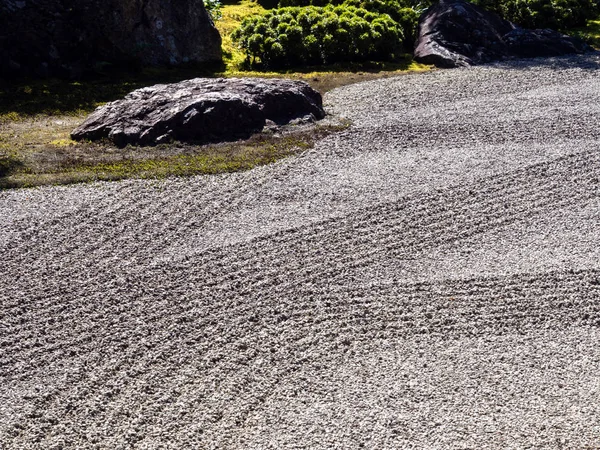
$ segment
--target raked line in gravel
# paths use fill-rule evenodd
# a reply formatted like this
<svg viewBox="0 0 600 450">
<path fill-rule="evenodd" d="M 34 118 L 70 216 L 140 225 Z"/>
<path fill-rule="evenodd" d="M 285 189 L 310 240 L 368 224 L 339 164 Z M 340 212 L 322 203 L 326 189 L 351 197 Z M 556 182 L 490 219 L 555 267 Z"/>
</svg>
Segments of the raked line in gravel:
<svg viewBox="0 0 600 450">
<path fill-rule="evenodd" d="M 0 192 L 0 448 L 203 448 L 208 449 L 323 448 L 598 448 L 600 437 L 600 55 L 565 58 L 531 60 L 413 75 L 352 85 L 330 92 L 325 99 L 328 112 L 352 120 L 352 127 L 327 138 L 302 155 L 244 173 L 155 181 L 130 181 Z"/>
</svg>

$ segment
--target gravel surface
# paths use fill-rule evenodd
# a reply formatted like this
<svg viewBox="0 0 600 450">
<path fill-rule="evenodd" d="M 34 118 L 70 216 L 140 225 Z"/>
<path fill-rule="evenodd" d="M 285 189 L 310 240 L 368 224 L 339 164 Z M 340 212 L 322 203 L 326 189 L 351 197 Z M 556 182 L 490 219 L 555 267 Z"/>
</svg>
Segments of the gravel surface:
<svg viewBox="0 0 600 450">
<path fill-rule="evenodd" d="M 600 448 L 600 90 L 600 55 L 586 56 L 518 62 L 405 76 L 344 87 L 326 95 L 327 110 L 354 121 L 350 128 L 327 138 L 302 155 L 244 173 L 159 181 L 133 181 L 0 192 L 0 448 L 203 448 L 207 449 L 352 448 Z"/>
</svg>

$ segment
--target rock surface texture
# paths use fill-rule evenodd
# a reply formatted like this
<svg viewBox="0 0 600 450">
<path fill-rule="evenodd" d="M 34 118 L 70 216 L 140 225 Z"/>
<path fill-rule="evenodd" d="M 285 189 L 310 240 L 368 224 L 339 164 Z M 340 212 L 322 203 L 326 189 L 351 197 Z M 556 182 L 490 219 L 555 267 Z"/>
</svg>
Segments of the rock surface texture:
<svg viewBox="0 0 600 450">
<path fill-rule="evenodd" d="M 209 449 L 214 450 L 329 449 L 596 449 L 600 432 L 600 201 L 600 54 L 538 59 L 410 75 L 347 86 L 325 94 L 325 108 L 352 121 L 351 127 L 327 137 L 303 154 L 243 173 L 0 191 L 0 447 L 8 449 Z"/>
<path fill-rule="evenodd" d="M 567 36 L 552 30 L 531 30 L 520 28 L 516 25 L 499 17 L 492 13 L 464 0 L 443 0 L 428 9 L 420 18 L 414 56 L 417 61 L 447 68 L 481 64 L 513 57 L 530 57 L 557 56 L 574 53 L 584 53 L 593 49 L 579 39 Z"/>
<path fill-rule="evenodd" d="M 124 99 L 115 101 L 100 107 L 89 116 L 71 135 L 73 139 L 95 140 L 107 138 L 119 145 L 133 144 L 140 145 L 154 145 L 172 140 L 187 141 L 202 141 L 225 140 L 247 136 L 262 129 L 269 120 L 278 124 L 284 124 L 295 118 L 309 116 L 313 119 L 322 119 L 325 115 L 320 94 L 303 81 L 251 78 L 253 79 L 224 78 L 216 79 L 199 78 L 171 84 L 161 84 L 136 90 L 127 95 Z"/>
<path fill-rule="evenodd" d="M 182 0 L 175 2 L 152 0 L 0 0 L 0 76 L 15 76 L 24 75 L 77 77 L 84 71 L 98 64 L 136 62 L 144 64 L 157 65 L 217 61 L 221 59 L 221 38 L 204 7 L 202 0 Z"/>
</svg>

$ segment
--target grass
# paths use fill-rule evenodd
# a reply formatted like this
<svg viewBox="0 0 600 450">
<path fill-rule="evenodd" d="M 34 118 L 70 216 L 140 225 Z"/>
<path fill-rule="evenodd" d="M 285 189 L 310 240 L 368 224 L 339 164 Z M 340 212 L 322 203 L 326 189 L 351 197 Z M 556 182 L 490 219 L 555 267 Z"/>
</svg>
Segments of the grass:
<svg viewBox="0 0 600 450">
<path fill-rule="evenodd" d="M 109 181 L 130 178 L 162 178 L 170 176 L 188 176 L 202 174 L 216 174 L 250 169 L 259 165 L 269 164 L 312 147 L 316 141 L 331 133 L 344 129 L 348 124 L 288 127 L 285 131 L 271 134 L 258 134 L 245 141 L 204 145 L 196 145 L 188 143 L 177 143 L 152 147 L 132 147 L 118 148 L 108 142 L 92 143 L 81 143 L 65 138 L 71 128 L 73 118 L 52 124 L 48 123 L 49 119 L 38 119 L 37 126 L 31 126 L 28 120 L 17 122 L 9 133 L 0 132 L 0 189 L 28 187 L 96 181 Z"/>
<path fill-rule="evenodd" d="M 595 48 L 600 50 L 600 18 L 595 20 L 588 20 L 586 26 L 574 29 L 571 34 L 579 37 Z"/>
<path fill-rule="evenodd" d="M 243 77 L 281 77 L 306 81 L 323 94 L 331 89 L 348 84 L 412 72 L 427 71 L 430 67 L 415 63 L 409 56 L 396 63 L 368 63 L 299 68 L 283 72 L 244 71 L 244 55 L 237 49 L 229 36 L 245 17 L 266 11 L 253 0 L 225 1 L 223 16 L 216 24 L 223 38 L 224 64 L 210 65 L 191 65 L 174 68 L 122 68 L 106 66 L 92 77 L 76 81 L 53 79 L 23 79 L 9 83 L 0 79 L 0 189 L 130 178 L 155 178 L 219 173 L 250 169 L 259 165 L 268 164 L 311 147 L 319 138 L 345 127 L 319 125 L 272 135 L 257 135 L 248 140 L 223 144 L 201 145 L 177 143 L 155 147 L 118 149 L 109 142 L 89 143 L 71 141 L 69 134 L 95 107 L 120 98 L 137 88 L 158 83 L 168 83 L 196 77 L 238 76 Z"/>
<path fill-rule="evenodd" d="M 5 156 L 0 158 L 0 178 L 7 176 L 12 173 L 17 171 L 22 168 L 23 164 L 19 159 L 14 156 L 10 155 Z"/>
</svg>

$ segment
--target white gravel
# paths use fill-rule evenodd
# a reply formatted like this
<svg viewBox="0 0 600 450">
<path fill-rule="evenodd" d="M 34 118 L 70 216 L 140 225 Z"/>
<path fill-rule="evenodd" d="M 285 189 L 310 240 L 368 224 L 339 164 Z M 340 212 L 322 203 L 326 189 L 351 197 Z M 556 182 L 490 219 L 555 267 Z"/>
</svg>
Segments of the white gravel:
<svg viewBox="0 0 600 450">
<path fill-rule="evenodd" d="M 306 449 L 359 448 L 505 449 L 510 448 L 598 448 L 600 439 L 600 55 L 534 60 L 406 76 L 352 85 L 326 95 L 327 110 L 354 121 L 350 129 L 328 137 L 307 153 L 245 173 L 160 181 L 132 181 L 0 192 L 0 449 L 111 448 Z"/>
</svg>

